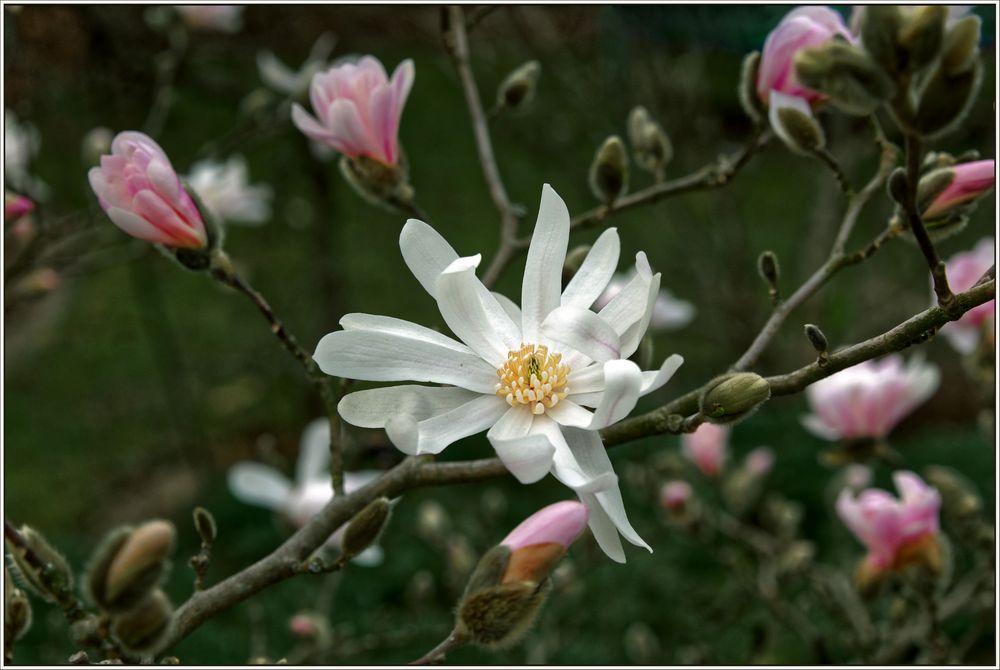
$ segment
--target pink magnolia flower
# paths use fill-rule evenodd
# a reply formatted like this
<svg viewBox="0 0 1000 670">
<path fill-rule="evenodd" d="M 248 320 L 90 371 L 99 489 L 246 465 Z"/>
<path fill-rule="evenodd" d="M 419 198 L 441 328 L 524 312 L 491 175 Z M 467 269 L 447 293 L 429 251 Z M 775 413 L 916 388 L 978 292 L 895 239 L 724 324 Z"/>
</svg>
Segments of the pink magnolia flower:
<svg viewBox="0 0 1000 670">
<path fill-rule="evenodd" d="M 773 467 L 775 458 L 773 450 L 768 447 L 758 447 L 750 452 L 746 457 L 744 461 L 744 467 L 750 474 L 756 477 L 761 477 L 769 473 Z"/>
<path fill-rule="evenodd" d="M 104 210 L 115 225 L 133 237 L 175 248 L 203 249 L 208 245 L 208 237 L 201 215 L 192 199 L 183 187 L 166 154 L 156 142 L 142 132 L 126 131 L 117 135 L 111 144 L 111 154 L 102 156 L 99 167 L 92 168 L 88 174 L 90 184 Z"/>
<path fill-rule="evenodd" d="M 975 283 L 995 262 L 994 238 L 982 238 L 972 250 L 956 254 L 946 261 L 946 272 L 950 288 L 957 293 L 970 289 Z M 957 351 L 964 354 L 972 353 L 978 343 L 984 323 L 992 322 L 995 309 L 995 300 L 991 300 L 968 311 L 958 320 L 945 325 L 941 331 Z"/>
<path fill-rule="evenodd" d="M 938 531 L 938 518 L 941 502 L 937 490 L 927 485 L 914 472 L 900 471 L 893 474 L 893 481 L 902 498 L 896 498 L 886 491 L 872 488 L 863 491 L 857 496 L 849 489 L 842 490 L 836 502 L 836 512 L 848 528 L 869 551 L 865 562 L 876 571 L 903 567 L 910 562 L 912 550 L 927 540 L 936 538 Z"/>
<path fill-rule="evenodd" d="M 683 452 L 698 468 L 705 476 L 716 477 L 721 474 L 727 455 L 730 429 L 728 427 L 710 423 L 703 423 L 692 433 L 684 434 L 681 439 Z"/>
<path fill-rule="evenodd" d="M 817 436 L 832 441 L 865 438 L 884 439 L 898 423 L 932 395 L 939 385 L 940 375 L 937 367 L 914 356 L 905 366 L 901 355 L 892 355 L 877 361 L 867 361 L 834 374 L 809 386 L 806 391 L 806 396 L 813 413 L 803 418 L 803 425 Z"/>
<path fill-rule="evenodd" d="M 528 581 L 539 583 L 543 581 L 568 548 L 582 533 L 588 523 L 588 510 L 584 504 L 576 501 L 564 501 L 547 506 L 533 514 L 516 527 L 500 544 L 509 548 L 511 553 L 500 583 Z"/>
<path fill-rule="evenodd" d="M 977 199 L 993 189 L 995 180 L 995 162 L 991 159 L 958 164 L 948 169 L 956 173 L 953 181 L 931 203 L 922 213 L 922 217 L 926 220 L 932 220 L 941 217 L 957 206 L 962 205 Z"/>
<path fill-rule="evenodd" d="M 227 33 L 236 33 L 242 28 L 242 15 L 245 7 L 237 5 L 223 5 L 201 4 L 199 5 L 179 5 L 173 6 L 186 25 L 190 28 L 198 30 L 209 30 Z"/>
<path fill-rule="evenodd" d="M 838 34 L 851 41 L 854 40 L 839 13 L 825 6 L 805 6 L 796 8 L 789 12 L 768 36 L 765 42 L 758 71 L 757 90 L 762 102 L 769 104 L 772 91 L 803 99 L 812 104 L 823 99 L 823 95 L 798 83 L 795 78 L 793 64 L 795 55 L 802 49 L 819 47 Z"/>
<path fill-rule="evenodd" d="M 31 212 L 34 208 L 34 202 L 25 196 L 13 193 L 5 193 L 4 202 L 4 219 L 16 219 Z"/>
<path fill-rule="evenodd" d="M 683 509 L 692 496 L 693 492 L 689 483 L 681 480 L 672 480 L 665 483 L 661 489 L 660 494 L 660 503 L 662 507 L 670 511 L 679 511 Z"/>
<path fill-rule="evenodd" d="M 296 102 L 292 109 L 292 119 L 296 126 L 311 139 L 330 146 L 348 157 L 366 156 L 388 165 L 395 165 L 399 159 L 398 132 L 401 114 L 415 77 L 413 62 L 408 59 L 397 66 L 390 81 L 382 64 L 373 56 L 365 56 L 357 62 L 339 65 L 314 75 L 310 88 L 310 98 L 314 117 Z"/>
</svg>

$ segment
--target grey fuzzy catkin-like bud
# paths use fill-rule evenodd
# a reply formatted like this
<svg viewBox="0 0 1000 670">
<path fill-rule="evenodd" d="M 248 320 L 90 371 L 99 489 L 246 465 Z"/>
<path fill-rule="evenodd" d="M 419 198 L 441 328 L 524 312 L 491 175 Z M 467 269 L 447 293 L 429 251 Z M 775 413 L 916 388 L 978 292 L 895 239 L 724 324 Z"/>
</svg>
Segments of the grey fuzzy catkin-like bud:
<svg viewBox="0 0 1000 670">
<path fill-rule="evenodd" d="M 8 541 L 7 548 L 12 561 L 12 566 L 23 579 L 24 585 L 48 602 L 56 602 L 61 591 L 72 589 L 74 582 L 73 572 L 64 556 L 50 544 L 40 532 L 28 526 L 22 526 L 19 532 L 28 549 L 24 549 Z M 29 550 L 41 564 L 35 564 L 26 557 Z"/>
<path fill-rule="evenodd" d="M 203 544 L 209 545 L 213 543 L 217 536 L 217 524 L 213 515 L 205 508 L 198 506 L 193 511 L 193 516 L 194 524 Z"/>
<path fill-rule="evenodd" d="M 348 558 L 356 556 L 373 544 L 378 538 L 388 520 L 392 506 L 388 498 L 381 497 L 374 500 L 362 509 L 349 523 L 345 531 L 342 543 L 343 555 Z"/>
<path fill-rule="evenodd" d="M 546 599 L 551 581 L 547 580 L 541 585 L 530 582 L 514 582 L 480 590 L 464 598 L 460 604 L 457 612 L 456 633 L 478 645 L 493 649 L 499 649 L 509 647 L 518 642 L 527 633 Z"/>
<path fill-rule="evenodd" d="M 975 100 L 982 82 L 982 65 L 978 59 L 973 59 L 972 67 L 953 75 L 948 75 L 942 63 L 936 67 L 921 91 L 913 114 L 898 120 L 910 131 L 928 138 L 938 138 L 957 128 L 967 116 Z"/>
<path fill-rule="evenodd" d="M 950 26 L 945 36 L 942 48 L 942 57 L 941 66 L 946 76 L 956 76 L 972 68 L 979 54 L 979 44 L 981 29 L 981 19 L 977 16 L 972 15 L 960 19 Z"/>
<path fill-rule="evenodd" d="M 780 268 L 776 254 L 772 251 L 766 250 L 759 255 L 757 263 L 758 272 L 763 279 L 772 285 L 777 284 L 780 276 Z"/>
<path fill-rule="evenodd" d="M 660 125 L 653 119 L 645 108 L 637 105 L 630 114 L 627 122 L 629 140 L 636 163 L 642 169 L 659 177 L 673 156 L 673 148 L 669 137 Z"/>
<path fill-rule="evenodd" d="M 908 69 L 912 71 L 917 71 L 934 61 L 940 52 L 944 41 L 944 33 L 945 23 L 948 16 L 948 7 L 941 5 L 927 5 L 912 10 L 912 14 L 900 29 L 897 37 L 898 43 L 906 52 Z"/>
<path fill-rule="evenodd" d="M 819 327 L 813 324 L 805 324 L 804 329 L 805 335 L 818 354 L 825 355 L 828 350 L 828 342 L 826 336 Z"/>
<path fill-rule="evenodd" d="M 589 183 L 593 193 L 598 199 L 607 204 L 611 203 L 626 192 L 628 184 L 628 156 L 621 138 L 617 136 L 609 136 L 597 151 L 591 166 Z"/>
<path fill-rule="evenodd" d="M 895 89 L 893 82 L 870 56 L 865 51 L 840 40 L 833 40 L 821 47 L 801 50 L 794 58 L 795 76 L 804 84 L 827 95 L 837 108 L 849 114 L 864 115 L 872 113 L 890 97 Z"/>
<path fill-rule="evenodd" d="M 114 617 L 111 624 L 111 632 L 126 650 L 134 653 L 146 655 L 154 654 L 162 649 L 172 622 L 173 607 L 169 599 L 161 590 L 157 589 L 150 594 L 133 608 Z"/>
<path fill-rule="evenodd" d="M 894 77 L 899 74 L 905 56 L 898 42 L 898 35 L 904 23 L 904 17 L 899 7 L 891 5 L 871 5 L 864 6 L 860 29 L 861 41 L 865 49 L 884 70 Z"/>
<path fill-rule="evenodd" d="M 541 73 L 541 64 L 537 61 L 533 60 L 524 63 L 507 75 L 498 87 L 497 94 L 497 108 L 513 111 L 521 111 L 527 108 L 533 100 L 537 87 L 537 83 Z"/>
</svg>

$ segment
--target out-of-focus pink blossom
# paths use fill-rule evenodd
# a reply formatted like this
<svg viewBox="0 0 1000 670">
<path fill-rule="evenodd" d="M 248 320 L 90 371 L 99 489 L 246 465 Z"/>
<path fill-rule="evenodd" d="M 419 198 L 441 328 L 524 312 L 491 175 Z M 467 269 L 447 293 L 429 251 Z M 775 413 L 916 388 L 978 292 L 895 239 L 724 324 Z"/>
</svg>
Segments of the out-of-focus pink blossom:
<svg viewBox="0 0 1000 670">
<path fill-rule="evenodd" d="M 587 526 L 588 515 L 586 506 L 576 501 L 562 501 L 543 508 L 526 519 L 513 530 L 508 535 L 500 544 L 507 546 L 513 550 L 536 544 L 556 543 L 567 549 L 580 535 Z"/>
<path fill-rule="evenodd" d="M 672 480 L 665 483 L 662 487 L 660 493 L 660 503 L 662 507 L 670 511 L 679 511 L 683 509 L 691 498 L 693 493 L 692 488 L 689 483 L 681 480 Z"/>
<path fill-rule="evenodd" d="M 787 95 L 802 98 L 811 104 L 824 98 L 821 93 L 805 87 L 796 81 L 793 65 L 795 55 L 802 49 L 819 47 L 838 34 L 852 42 L 852 37 L 840 14 L 826 6 L 805 6 L 796 8 L 789 12 L 768 36 L 765 42 L 758 71 L 757 92 L 764 103 L 769 104 L 771 92 L 775 91 Z"/>
<path fill-rule="evenodd" d="M 863 491 L 857 496 L 847 488 L 841 492 L 836 503 L 837 513 L 848 528 L 868 550 L 866 562 L 877 571 L 901 567 L 906 563 L 906 549 L 937 535 L 940 497 L 936 489 L 927 485 L 915 474 L 905 470 L 893 474 L 893 481 L 902 497 L 898 498 L 883 490 L 871 488 Z"/>
<path fill-rule="evenodd" d="M 201 215 L 192 199 L 183 187 L 166 154 L 158 144 L 145 134 L 133 131 L 118 133 L 111 145 L 111 154 L 102 156 L 99 167 L 92 168 L 88 173 L 90 184 L 102 207 L 114 223 L 125 232 L 137 238 L 171 247 L 201 249 L 208 245 L 208 237 Z"/>
<path fill-rule="evenodd" d="M 860 463 L 854 463 L 847 466 L 844 473 L 844 480 L 848 487 L 858 492 L 872 483 L 873 476 L 871 467 Z"/>
<path fill-rule="evenodd" d="M 684 434 L 681 439 L 683 452 L 698 468 L 705 476 L 716 477 L 720 475 L 727 457 L 730 428 L 725 426 L 709 423 L 703 423 L 692 433 Z"/>
<path fill-rule="evenodd" d="M 309 614 L 299 613 L 289 619 L 288 626 L 290 632 L 296 637 L 306 639 L 310 639 L 315 637 L 320 633 L 320 628 L 314 616 Z"/>
<path fill-rule="evenodd" d="M 807 388 L 806 397 L 813 413 L 803 418 L 804 426 L 819 437 L 832 441 L 865 438 L 884 439 L 894 427 L 935 392 L 940 382 L 940 375 L 936 366 L 914 356 L 906 365 L 901 355 L 892 355 L 877 361 L 866 361 L 817 382 Z"/>
<path fill-rule="evenodd" d="M 979 198 L 993 189 L 995 181 L 995 160 L 983 160 L 958 164 L 948 169 L 955 173 L 954 179 L 931 203 L 922 213 L 922 217 L 926 220 L 933 220 L 946 214 L 953 208 L 967 203 Z"/>
<path fill-rule="evenodd" d="M 773 450 L 768 447 L 758 447 L 750 452 L 746 457 L 744 462 L 744 466 L 749 473 L 756 477 L 761 477 L 769 473 L 773 467 L 775 458 Z"/>
<path fill-rule="evenodd" d="M 242 27 L 242 15 L 245 7 L 238 5 L 223 5 L 201 4 L 199 5 L 175 5 L 175 9 L 188 27 L 197 30 L 205 30 L 232 33 L 238 32 Z"/>
<path fill-rule="evenodd" d="M 970 289 L 995 262 L 994 238 L 982 238 L 972 250 L 956 254 L 946 261 L 946 272 L 950 288 L 955 292 L 962 292 Z M 964 354 L 972 353 L 981 337 L 984 322 L 992 322 L 995 309 L 995 300 L 991 300 L 968 311 L 958 320 L 947 324 L 941 329 L 941 333 L 946 336 L 955 349 Z"/>
<path fill-rule="evenodd" d="M 313 116 L 297 103 L 292 107 L 292 118 L 296 126 L 311 139 L 330 146 L 348 157 L 366 156 L 388 165 L 395 165 L 400 157 L 398 134 L 401 115 L 415 76 L 413 61 L 405 60 L 395 70 L 390 81 L 381 62 L 372 56 L 365 56 L 356 63 L 338 65 L 314 76 L 310 88 L 310 98 Z"/>
<path fill-rule="evenodd" d="M 34 202 L 25 196 L 17 194 L 5 193 L 4 202 L 4 219 L 16 219 L 34 210 Z"/>
</svg>

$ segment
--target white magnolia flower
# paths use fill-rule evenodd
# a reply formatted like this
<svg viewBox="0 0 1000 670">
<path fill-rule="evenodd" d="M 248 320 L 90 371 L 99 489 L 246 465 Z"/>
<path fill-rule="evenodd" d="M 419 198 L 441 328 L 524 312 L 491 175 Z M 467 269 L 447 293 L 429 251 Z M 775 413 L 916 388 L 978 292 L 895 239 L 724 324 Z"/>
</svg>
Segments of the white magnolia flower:
<svg viewBox="0 0 1000 670">
<path fill-rule="evenodd" d="M 269 50 L 259 51 L 257 57 L 257 63 L 259 75 L 264 83 L 271 88 L 290 97 L 300 98 L 309 90 L 310 84 L 314 75 L 327 68 L 327 60 L 336 42 L 335 38 L 332 33 L 326 32 L 321 35 L 314 44 L 307 59 L 296 72 L 280 60 Z"/>
<path fill-rule="evenodd" d="M 306 428 L 301 439 L 294 483 L 274 468 L 255 462 L 238 462 L 228 471 L 228 483 L 231 493 L 243 502 L 273 510 L 283 514 L 294 527 L 302 527 L 324 508 L 334 495 L 329 470 L 329 422 L 323 418 L 311 422 Z M 375 470 L 344 472 L 344 493 L 350 493 L 376 479 L 382 472 Z M 377 565 L 383 561 L 383 551 L 378 545 L 372 545 L 353 559 L 358 564 L 370 566 Z M 326 544 L 340 548 L 346 528 L 346 523 L 332 534 Z"/>
<path fill-rule="evenodd" d="M 5 183 L 16 191 L 27 194 L 38 201 L 47 195 L 48 186 L 31 175 L 30 170 L 31 161 L 37 155 L 41 145 L 41 140 L 38 130 L 31 123 L 19 121 L 12 110 L 5 108 L 4 119 L 4 167 Z"/>
<path fill-rule="evenodd" d="M 242 156 L 232 156 L 225 163 L 209 160 L 201 161 L 193 165 L 186 180 L 215 219 L 227 223 L 242 223 L 252 225 L 259 225 L 267 222 L 271 215 L 270 201 L 272 197 L 271 186 L 260 184 L 250 186 L 246 161 Z"/>
<path fill-rule="evenodd" d="M 672 331 L 682 328 L 690 323 L 696 314 L 694 304 L 677 298 L 668 289 L 661 289 L 655 301 L 649 327 L 654 331 Z M 605 290 L 593 306 L 598 311 L 610 302 L 628 283 L 634 275 L 620 273 L 615 274 Z"/>
<path fill-rule="evenodd" d="M 520 308 L 507 298 L 489 291 L 474 274 L 482 256 L 459 257 L 453 248 L 427 224 L 411 218 L 399 236 L 402 255 L 411 272 L 437 302 L 443 318 L 461 342 L 430 329 L 395 318 L 362 314 L 346 314 L 340 321 L 343 330 L 326 335 L 318 344 L 314 358 L 326 374 L 360 380 L 426 382 L 442 386 L 402 385 L 355 392 L 342 399 L 338 409 L 347 423 L 366 428 L 384 428 L 396 447 L 409 454 L 437 454 L 457 440 L 487 430 L 487 436 L 505 466 L 522 484 L 538 481 L 549 472 L 576 492 L 589 511 L 589 524 L 600 546 L 614 561 L 625 562 L 619 533 L 635 545 L 650 549 L 628 522 L 618 483 L 598 430 L 625 418 L 640 397 L 661 387 L 681 364 L 681 356 L 670 356 L 658 371 L 643 372 L 627 358 L 635 352 L 648 325 L 659 288 L 660 274 L 653 274 L 644 254 L 636 254 L 636 277 L 597 314 L 589 309 L 607 286 L 618 263 L 620 244 L 615 228 L 604 231 L 564 291 L 561 282 L 570 226 L 569 211 L 554 190 L 545 184 L 524 273 Z"/>
</svg>

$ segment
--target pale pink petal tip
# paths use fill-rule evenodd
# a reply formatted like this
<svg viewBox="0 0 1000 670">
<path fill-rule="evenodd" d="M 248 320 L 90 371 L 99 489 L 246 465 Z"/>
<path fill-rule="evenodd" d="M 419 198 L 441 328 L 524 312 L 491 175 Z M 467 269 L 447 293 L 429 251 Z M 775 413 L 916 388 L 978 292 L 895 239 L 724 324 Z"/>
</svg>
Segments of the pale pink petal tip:
<svg viewBox="0 0 1000 670">
<path fill-rule="evenodd" d="M 501 543 L 512 549 L 543 543 L 557 543 L 567 548 L 576 540 L 587 526 L 588 510 L 582 503 L 574 501 L 563 501 L 545 507 L 529 517 L 514 529 Z"/>
</svg>

